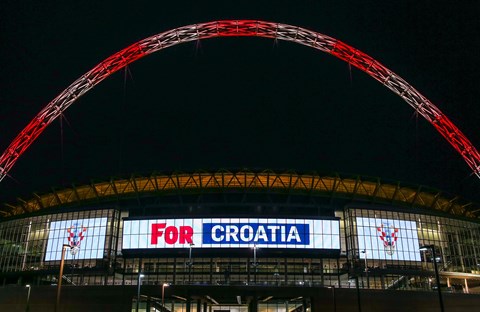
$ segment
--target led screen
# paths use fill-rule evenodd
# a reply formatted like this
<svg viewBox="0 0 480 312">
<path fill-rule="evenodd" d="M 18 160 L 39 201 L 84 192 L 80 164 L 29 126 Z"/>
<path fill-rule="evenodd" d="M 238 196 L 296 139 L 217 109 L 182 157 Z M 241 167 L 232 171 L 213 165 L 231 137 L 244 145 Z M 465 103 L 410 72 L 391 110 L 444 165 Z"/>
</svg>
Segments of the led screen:
<svg viewBox="0 0 480 312">
<path fill-rule="evenodd" d="M 361 259 L 401 260 L 412 261 L 421 261 L 420 257 L 419 244 L 416 222 L 411 221 L 388 219 L 368 218 L 356 217 L 357 226 L 358 244 L 360 251 L 367 251 L 359 254 Z"/>
<path fill-rule="evenodd" d="M 167 219 L 145 220 L 123 220 L 123 249 L 152 248 L 184 248 L 193 243 L 196 248 L 245 248 L 257 246 L 265 248 L 336 249 L 340 249 L 339 220 L 276 219 L 238 218 L 215 218 L 213 219 Z"/>
<path fill-rule="evenodd" d="M 59 221 L 51 222 L 50 226 L 45 259 L 45 261 L 57 260 L 61 260 L 62 246 L 65 244 L 71 247 L 65 254 L 65 260 L 76 259 L 88 259 L 103 258 L 105 243 L 105 238 L 107 222 L 107 218 L 91 218 L 89 219 L 80 219 Z M 73 256 L 71 250 L 76 251 Z"/>
</svg>

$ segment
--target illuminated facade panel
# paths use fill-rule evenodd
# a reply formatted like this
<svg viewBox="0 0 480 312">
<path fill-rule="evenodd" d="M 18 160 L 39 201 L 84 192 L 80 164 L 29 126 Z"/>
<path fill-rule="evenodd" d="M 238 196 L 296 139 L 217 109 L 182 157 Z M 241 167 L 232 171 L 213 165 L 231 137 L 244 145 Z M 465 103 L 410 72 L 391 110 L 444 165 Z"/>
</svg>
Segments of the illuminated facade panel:
<svg viewBox="0 0 480 312">
<path fill-rule="evenodd" d="M 287 219 L 265 218 L 209 218 L 205 219 L 171 219 L 137 220 L 124 220 L 122 249 L 183 248 L 192 244 L 197 248 L 245 248 L 257 246 L 264 248 L 328 249 L 340 249 L 340 220 Z"/>
<path fill-rule="evenodd" d="M 63 244 L 70 246 L 69 252 L 65 253 L 65 259 L 69 260 L 76 259 L 94 259 L 103 258 L 105 246 L 105 238 L 107 222 L 107 218 L 93 218 L 91 219 L 79 219 L 51 222 L 49 232 L 45 257 L 45 261 L 61 260 L 62 250 Z"/>
<path fill-rule="evenodd" d="M 356 217 L 358 240 L 358 245 L 360 252 L 360 259 L 400 260 L 405 261 L 421 261 L 420 257 L 419 244 L 416 222 L 412 221 L 389 219 Z"/>
</svg>

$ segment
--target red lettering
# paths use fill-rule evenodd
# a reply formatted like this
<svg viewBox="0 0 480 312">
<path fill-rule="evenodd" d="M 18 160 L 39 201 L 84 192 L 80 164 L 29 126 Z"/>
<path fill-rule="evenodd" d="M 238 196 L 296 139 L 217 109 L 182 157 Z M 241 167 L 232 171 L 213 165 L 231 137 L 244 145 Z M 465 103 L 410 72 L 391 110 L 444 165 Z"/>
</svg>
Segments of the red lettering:
<svg viewBox="0 0 480 312">
<path fill-rule="evenodd" d="M 177 243 L 178 240 L 180 244 L 187 244 L 185 243 L 192 244 L 193 242 L 193 228 L 190 226 L 180 226 L 179 229 L 174 226 L 166 226 L 166 223 L 157 223 L 152 225 L 151 244 L 154 245 L 158 244 L 158 239 L 163 236 L 166 244 L 170 244 L 171 245 Z"/>
<path fill-rule="evenodd" d="M 180 226 L 180 232 L 179 243 L 182 244 L 189 243 L 187 244 L 192 244 L 193 242 L 192 238 L 193 234 L 193 228 L 190 226 Z"/>
<path fill-rule="evenodd" d="M 166 226 L 166 223 L 159 223 L 157 224 L 152 224 L 152 225 L 151 244 L 155 245 L 158 244 L 158 238 L 162 236 L 163 234 L 163 230 Z"/>
<path fill-rule="evenodd" d="M 178 230 L 177 228 L 173 226 L 170 226 L 166 228 L 165 233 L 165 242 L 168 244 L 174 244 L 177 242 L 178 238 Z"/>
</svg>

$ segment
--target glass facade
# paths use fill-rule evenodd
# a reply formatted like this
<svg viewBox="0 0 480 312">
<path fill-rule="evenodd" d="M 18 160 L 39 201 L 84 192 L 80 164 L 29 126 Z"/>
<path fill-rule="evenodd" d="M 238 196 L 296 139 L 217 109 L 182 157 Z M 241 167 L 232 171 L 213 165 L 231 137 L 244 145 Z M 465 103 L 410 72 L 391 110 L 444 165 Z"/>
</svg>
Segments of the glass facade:
<svg viewBox="0 0 480 312">
<path fill-rule="evenodd" d="M 351 208 L 345 210 L 346 236 L 349 262 L 356 268 L 365 271 L 361 275 L 361 282 L 364 287 L 386 289 L 406 289 L 429 288 L 433 285 L 431 276 L 419 274 L 419 271 L 434 271 L 434 261 L 436 261 L 440 272 L 449 288 L 455 288 L 446 273 L 450 272 L 465 273 L 462 277 L 478 278 L 469 274 L 478 275 L 480 263 L 480 224 L 473 222 L 446 217 L 408 212 Z M 388 247 L 385 247 L 381 238 L 383 232 L 397 233 L 399 235 L 393 252 L 401 253 L 396 256 L 384 256 Z M 365 229 L 374 224 L 377 228 L 375 235 Z M 452 274 L 452 281 L 462 279 Z M 436 259 L 433 259 L 433 253 L 431 248 L 435 248 Z M 419 250 L 424 246 L 430 246 L 424 251 Z M 465 285 L 459 285 L 461 290 Z M 365 223 L 367 219 L 371 224 Z M 404 273 L 410 271 L 410 275 Z M 411 225 L 415 225 L 414 230 Z"/>
<path fill-rule="evenodd" d="M 332 286 L 336 288 L 404 289 L 408 290 L 431 289 L 434 284 L 433 261 L 437 262 L 440 271 L 442 287 L 454 291 L 465 291 L 466 280 L 480 280 L 480 224 L 472 220 L 396 210 L 392 207 L 385 209 L 347 207 L 337 210 L 329 218 L 340 219 L 340 249 L 338 253 L 314 253 L 292 254 L 286 249 L 276 254 L 266 253 L 260 248 L 254 252 L 252 248 L 243 248 L 243 253 L 217 254 L 211 247 L 208 254 L 196 246 L 186 247 L 183 251 L 170 254 L 145 253 L 133 250 L 128 253 L 122 251 L 123 219 L 129 217 L 128 210 L 105 209 L 32 216 L 0 222 L 0 270 L 4 285 L 32 283 L 39 285 L 51 284 L 56 282 L 63 243 L 78 249 L 74 255 L 68 249 L 65 259 L 64 282 L 73 285 L 137 285 L 140 273 L 144 274 L 142 285 L 161 285 L 165 283 L 177 285 L 254 285 L 307 287 L 312 286 Z M 435 247 L 436 260 L 431 250 L 420 251 L 420 247 L 426 245 Z M 13 274 L 16 272 L 35 272 L 29 275 Z"/>
<path fill-rule="evenodd" d="M 96 210 L 88 211 L 53 214 L 32 217 L 8 221 L 0 223 L 0 272 L 31 271 L 37 271 L 48 270 L 59 266 L 62 252 L 62 243 L 79 244 L 79 251 L 74 255 L 69 251 L 65 257 L 70 265 L 83 268 L 97 268 L 102 267 L 112 259 L 117 240 L 118 213 L 113 210 Z M 74 228 L 71 227 L 76 224 L 81 227 L 75 240 Z"/>
<path fill-rule="evenodd" d="M 116 284 L 136 285 L 139 270 L 145 275 L 142 280 L 142 284 L 153 285 L 160 285 L 164 283 L 176 284 L 215 285 L 259 285 L 282 286 L 329 286 L 338 285 L 341 271 L 338 259 L 304 258 L 257 258 L 255 264 L 252 258 L 193 258 L 190 266 L 188 258 L 146 258 L 142 259 L 125 259 L 121 272 L 124 279 Z"/>
</svg>

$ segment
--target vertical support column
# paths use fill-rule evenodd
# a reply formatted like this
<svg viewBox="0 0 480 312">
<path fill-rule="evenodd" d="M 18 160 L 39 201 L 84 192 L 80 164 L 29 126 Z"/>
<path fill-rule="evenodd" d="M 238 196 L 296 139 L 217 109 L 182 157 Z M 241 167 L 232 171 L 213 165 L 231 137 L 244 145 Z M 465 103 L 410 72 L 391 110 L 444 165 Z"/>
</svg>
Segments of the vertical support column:
<svg viewBox="0 0 480 312">
<path fill-rule="evenodd" d="M 456 244 L 458 249 L 457 250 L 459 255 L 458 259 L 459 257 L 461 264 L 462 268 L 462 272 L 465 272 L 465 268 L 464 259 L 463 259 L 464 257 L 462 248 L 462 244 L 460 241 L 459 234 L 457 230 L 455 233 L 456 241 L 457 239 L 457 244 Z M 436 263 L 436 259 L 434 259 L 435 264 Z"/>
<path fill-rule="evenodd" d="M 435 250 L 435 246 L 431 245 L 430 248 L 432 252 L 433 258 L 434 267 L 435 271 L 435 276 L 437 288 L 438 293 L 439 301 L 441 312 L 444 312 L 444 307 L 441 289 L 441 283 L 439 274 L 438 269 L 437 263 Z"/>
<path fill-rule="evenodd" d="M 205 300 L 203 303 L 203 311 L 201 312 L 207 312 L 207 303 Z"/>
<path fill-rule="evenodd" d="M 468 280 L 466 279 L 464 279 L 465 283 L 465 293 L 467 293 L 468 295 L 469 291 L 468 284 Z"/>
<path fill-rule="evenodd" d="M 450 288 L 451 286 L 450 279 L 451 278 L 447 277 L 447 287 Z"/>
<path fill-rule="evenodd" d="M 122 282 L 122 286 L 126 285 L 125 284 L 125 278 L 126 268 L 127 270 L 126 265 L 126 260 L 127 259 L 123 258 L 123 267 Z"/>
<path fill-rule="evenodd" d="M 210 258 L 210 273 L 209 282 L 211 286 L 213 283 L 213 258 Z"/>
<path fill-rule="evenodd" d="M 336 275 L 337 273 L 338 286 L 340 289 L 341 285 L 340 270 L 340 263 L 338 258 L 336 259 L 337 263 L 337 270 Z M 368 284 L 368 276 L 367 278 L 367 286 Z"/>
<path fill-rule="evenodd" d="M 63 272 L 65 255 L 66 247 L 70 247 L 67 245 L 63 245 L 62 248 L 61 260 L 60 267 L 59 275 L 57 283 L 57 290 L 56 299 L 55 310 L 53 311 L 57 312 L 59 311 L 61 290 L 62 283 L 63 277 Z"/>
<path fill-rule="evenodd" d="M 12 232 L 12 240 L 17 241 L 21 239 L 23 228 L 22 226 L 16 226 Z M 16 268 L 17 266 L 18 268 L 20 264 L 19 263 L 21 258 L 19 257 L 15 257 L 10 261 L 10 265 Z M 21 283 L 18 284 L 21 285 Z"/>
<path fill-rule="evenodd" d="M 174 258 L 173 261 L 173 273 L 172 282 L 174 286 L 176 283 L 176 276 L 177 268 L 176 270 L 177 264 L 177 258 Z"/>
<path fill-rule="evenodd" d="M 323 259 L 320 259 L 320 273 L 321 281 L 321 285 L 324 286 L 324 268 Z"/>
<path fill-rule="evenodd" d="M 202 305 L 201 304 L 201 300 L 199 299 L 197 299 L 197 303 L 196 312 L 200 312 L 201 310 Z"/>
<path fill-rule="evenodd" d="M 441 254 L 442 260 L 442 267 L 445 268 L 447 261 L 445 257 L 444 243 L 446 240 L 444 237 L 442 229 L 439 221 L 437 219 L 437 228 L 439 240 L 438 244 L 440 245 Z"/>
<path fill-rule="evenodd" d="M 42 250 L 42 255 L 40 263 L 40 267 L 43 268 L 44 266 L 44 261 L 43 259 L 45 258 L 46 254 L 45 255 L 46 251 L 47 239 L 44 239 Z M 50 219 L 47 219 L 46 226 L 44 231 L 46 232 L 44 233 L 49 233 L 50 221 Z"/>
<path fill-rule="evenodd" d="M 279 284 L 279 263 L 277 259 L 277 262 L 274 268 L 274 274 L 275 284 L 278 288 Z"/>
<path fill-rule="evenodd" d="M 187 312 L 191 312 L 191 298 L 189 294 L 187 297 L 186 306 L 186 307 L 185 311 Z"/>
<path fill-rule="evenodd" d="M 151 304 L 151 299 L 148 295 L 146 303 L 146 311 L 149 312 L 150 312 Z"/>
<path fill-rule="evenodd" d="M 321 311 L 322 307 L 321 303 L 320 305 L 319 302 L 319 298 L 321 298 L 321 295 L 319 290 L 318 293 L 316 296 L 309 297 L 310 305 L 310 311 Z M 306 311 L 305 309 L 304 311 Z"/>
<path fill-rule="evenodd" d="M 479 267 L 478 266 L 479 261 L 476 248 L 478 246 L 473 245 L 471 247 L 474 253 L 475 263 L 475 270 L 478 272 Z M 472 229 L 470 229 L 470 233 L 472 241 L 473 242 L 477 242 L 478 240 L 476 238 Z"/>
<path fill-rule="evenodd" d="M 25 247 L 23 259 L 22 264 L 22 270 L 25 270 L 26 268 L 27 257 L 29 245 L 30 238 L 31 232 L 32 221 L 30 221 L 29 224 L 26 237 Z"/>
<path fill-rule="evenodd" d="M 252 264 L 254 271 L 253 270 L 254 278 L 254 284 L 257 284 L 258 266 L 256 254 L 257 250 L 257 248 L 256 243 L 253 248 L 253 252 L 254 257 L 253 260 L 253 264 Z"/>
<path fill-rule="evenodd" d="M 113 250 L 113 269 L 114 267 L 113 274 L 113 285 L 115 285 L 115 280 L 116 272 L 117 274 L 119 268 L 117 266 L 117 257 L 118 245 L 120 233 L 121 220 L 120 211 L 116 210 L 114 210 L 113 215 L 113 221 L 117 220 L 116 221 L 117 225 L 116 223 L 115 244 L 112 246 Z M 125 265 L 124 267 L 122 279 L 122 287 L 124 284 L 124 277 L 123 277 L 125 273 Z M 114 236 L 113 232 L 112 235 L 112 241 L 114 237 Z"/>
<path fill-rule="evenodd" d="M 256 296 L 257 295 L 253 296 L 249 303 L 248 310 L 248 312 L 258 312 L 258 301 Z"/>
<path fill-rule="evenodd" d="M 428 269 L 428 264 L 426 254 L 424 251 L 422 254 L 423 259 L 422 266 L 423 269 L 426 270 Z"/>
<path fill-rule="evenodd" d="M 332 300 L 333 308 L 334 312 L 336 312 L 337 308 L 336 307 L 336 299 L 335 288 L 333 285 L 332 290 Z M 306 311 L 305 308 L 304 311 Z"/>
<path fill-rule="evenodd" d="M 358 312 L 361 312 L 361 302 L 359 286 L 358 273 L 356 273 L 355 278 L 356 287 L 357 299 Z"/>
<path fill-rule="evenodd" d="M 107 213 L 107 219 L 109 219 L 110 223 L 110 227 L 107 232 L 106 235 L 110 237 L 107 252 L 107 261 L 105 270 L 104 281 L 104 285 L 108 285 L 108 279 L 110 272 L 110 268 L 114 267 L 113 263 L 115 260 L 116 256 L 116 252 L 113 251 L 114 237 L 118 237 L 117 233 L 114 233 L 115 217 L 115 211 L 112 211 Z M 115 285 L 115 271 L 112 275 L 112 285 Z M 73 279 L 73 272 L 72 274 L 72 281 Z M 115 242 L 116 244 L 116 240 L 115 238 Z"/>
</svg>

